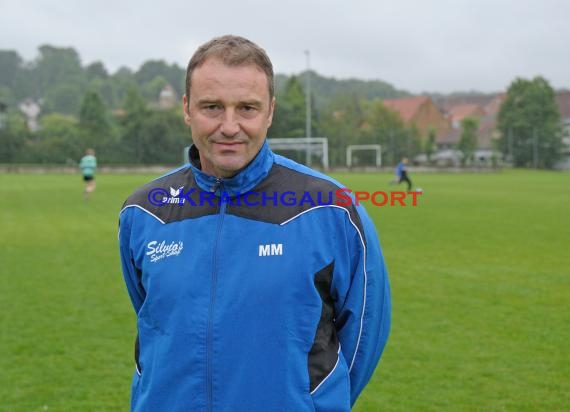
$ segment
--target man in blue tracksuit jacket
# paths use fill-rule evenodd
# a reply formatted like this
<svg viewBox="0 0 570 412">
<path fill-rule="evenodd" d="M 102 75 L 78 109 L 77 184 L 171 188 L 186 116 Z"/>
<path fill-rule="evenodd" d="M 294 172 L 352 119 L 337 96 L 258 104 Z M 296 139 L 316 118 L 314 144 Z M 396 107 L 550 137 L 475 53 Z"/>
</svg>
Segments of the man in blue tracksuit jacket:
<svg viewBox="0 0 570 412">
<path fill-rule="evenodd" d="M 222 36 L 202 45 L 190 60 L 183 101 L 185 122 L 190 126 L 194 143 L 189 152 L 190 163 L 140 188 L 127 199 L 120 214 L 119 240 L 122 266 L 128 292 L 137 315 L 136 368 L 132 383 L 131 411 L 168 412 L 210 411 L 281 412 L 348 412 L 375 369 L 385 345 L 390 327 L 390 296 L 387 272 L 374 226 L 362 207 L 352 204 L 339 182 L 271 152 L 265 138 L 274 112 L 273 68 L 263 49 L 240 36 Z"/>
</svg>

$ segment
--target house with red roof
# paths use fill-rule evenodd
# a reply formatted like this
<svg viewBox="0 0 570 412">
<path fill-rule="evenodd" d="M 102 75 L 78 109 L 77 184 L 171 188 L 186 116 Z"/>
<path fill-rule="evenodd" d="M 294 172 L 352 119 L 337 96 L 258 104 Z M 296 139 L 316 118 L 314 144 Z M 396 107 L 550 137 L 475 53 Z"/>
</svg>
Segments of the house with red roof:
<svg viewBox="0 0 570 412">
<path fill-rule="evenodd" d="M 410 127 L 415 126 L 419 131 L 422 139 L 427 139 L 428 133 L 432 127 L 436 132 L 437 139 L 446 135 L 451 131 L 451 126 L 450 122 L 443 114 L 435 104 L 431 98 L 427 96 L 417 96 L 413 97 L 396 99 L 387 99 L 382 102 L 386 107 L 398 113 L 401 117 L 406 125 Z"/>
<path fill-rule="evenodd" d="M 496 129 L 498 112 L 506 97 L 506 92 L 492 96 L 486 95 L 484 100 L 481 96 L 474 96 L 473 99 L 465 97 L 460 101 L 455 102 L 451 100 L 446 101 L 446 108 L 445 113 L 449 118 L 453 127 L 453 131 L 441 141 L 443 147 L 451 147 L 459 142 L 461 134 L 461 121 L 468 117 L 476 119 L 479 124 L 477 135 L 477 148 L 481 150 L 493 150 L 494 146 L 493 141 L 499 137 L 499 135 Z"/>
<path fill-rule="evenodd" d="M 461 121 L 466 118 L 471 118 L 479 120 L 486 115 L 485 110 L 480 105 L 476 104 L 462 104 L 451 107 L 448 113 L 448 116 L 451 122 L 453 128 L 461 128 Z"/>
</svg>

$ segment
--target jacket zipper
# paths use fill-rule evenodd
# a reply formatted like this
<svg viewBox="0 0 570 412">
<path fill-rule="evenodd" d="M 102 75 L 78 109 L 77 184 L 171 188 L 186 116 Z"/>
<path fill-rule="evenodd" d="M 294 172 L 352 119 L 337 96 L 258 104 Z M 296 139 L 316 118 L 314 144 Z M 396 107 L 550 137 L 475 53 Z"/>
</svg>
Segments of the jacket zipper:
<svg viewBox="0 0 570 412">
<path fill-rule="evenodd" d="M 212 272 L 210 296 L 210 302 L 208 312 L 208 316 L 206 350 L 206 370 L 207 402 L 207 410 L 211 412 L 213 409 L 213 322 L 216 299 L 217 280 L 218 270 L 218 248 L 224 217 L 226 210 L 226 202 L 221 202 L 219 209 L 219 217 L 217 227 L 212 259 Z M 218 189 L 222 188 L 222 179 L 217 179 L 212 190 L 215 194 Z"/>
</svg>

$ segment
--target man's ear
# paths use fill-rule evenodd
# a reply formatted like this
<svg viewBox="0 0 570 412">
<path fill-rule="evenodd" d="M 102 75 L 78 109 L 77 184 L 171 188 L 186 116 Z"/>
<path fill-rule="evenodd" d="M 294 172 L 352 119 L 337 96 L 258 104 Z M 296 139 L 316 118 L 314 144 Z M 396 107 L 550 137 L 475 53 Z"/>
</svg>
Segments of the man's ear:
<svg viewBox="0 0 570 412">
<path fill-rule="evenodd" d="M 184 120 L 187 125 L 190 125 L 191 118 L 189 110 L 189 100 L 186 95 L 185 93 L 182 98 Z"/>
<path fill-rule="evenodd" d="M 276 100 L 275 97 L 273 97 L 270 103 L 269 110 L 269 114 L 267 122 L 267 128 L 269 128 L 271 126 L 273 118 L 275 108 L 276 104 Z"/>
</svg>

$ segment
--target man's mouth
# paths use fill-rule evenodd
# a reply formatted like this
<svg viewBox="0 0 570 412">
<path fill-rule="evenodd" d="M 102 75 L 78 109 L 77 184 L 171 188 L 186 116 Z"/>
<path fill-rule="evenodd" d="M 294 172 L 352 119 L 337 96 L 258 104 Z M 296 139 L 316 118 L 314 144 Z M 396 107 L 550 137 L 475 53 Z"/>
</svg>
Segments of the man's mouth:
<svg viewBox="0 0 570 412">
<path fill-rule="evenodd" d="M 213 144 L 222 146 L 223 147 L 230 148 L 235 147 L 239 145 L 245 144 L 245 142 L 241 141 L 214 141 Z"/>
</svg>

